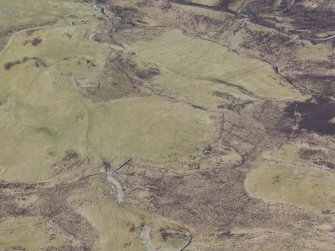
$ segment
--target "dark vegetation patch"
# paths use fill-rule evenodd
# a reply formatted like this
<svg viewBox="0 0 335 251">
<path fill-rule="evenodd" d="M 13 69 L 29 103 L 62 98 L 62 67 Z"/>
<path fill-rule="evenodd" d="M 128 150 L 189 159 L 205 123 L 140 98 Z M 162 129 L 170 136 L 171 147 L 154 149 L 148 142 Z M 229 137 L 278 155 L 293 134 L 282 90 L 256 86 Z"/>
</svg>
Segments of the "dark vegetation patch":
<svg viewBox="0 0 335 251">
<path fill-rule="evenodd" d="M 22 60 L 18 60 L 5 63 L 4 65 L 4 69 L 6 70 L 10 70 L 13 66 L 25 63 L 29 61 L 33 61 L 35 67 L 41 67 L 39 66 L 46 67 L 48 66 L 46 62 L 43 60 L 37 57 L 23 57 Z"/>
<path fill-rule="evenodd" d="M 138 1 L 136 4 L 130 4 L 126 6 L 110 3 L 105 9 L 113 13 L 113 18 L 109 19 L 105 19 L 105 26 L 99 31 L 95 33 L 94 38 L 95 40 L 100 41 L 102 40 L 102 36 L 104 41 L 108 41 L 114 44 L 122 47 L 122 43 L 127 43 L 144 39 L 150 39 L 154 36 L 157 35 L 157 31 L 161 31 L 163 28 L 159 26 L 148 26 L 146 20 L 142 12 L 137 8 L 136 8 L 139 3 Z M 141 1 L 144 5 L 148 4 L 151 5 L 152 1 Z"/>
<path fill-rule="evenodd" d="M 47 67 L 48 66 L 46 62 L 43 60 L 39 58 L 35 57 L 33 57 L 32 60 L 34 60 L 34 66 L 37 67 L 41 67 L 39 66 L 43 67 Z"/>
<path fill-rule="evenodd" d="M 62 61 L 66 61 L 70 60 L 75 61 L 77 65 L 87 64 L 86 65 L 88 68 L 95 67 L 96 67 L 96 65 L 93 60 L 83 57 L 66 57 L 62 59 L 64 60 Z"/>
<path fill-rule="evenodd" d="M 129 233 L 130 232 L 132 233 L 136 231 L 136 226 L 132 223 L 130 223 Z"/>
<path fill-rule="evenodd" d="M 5 29 L 3 30 L 4 27 L 1 27 L 0 32 L 0 51 L 2 50 L 8 41 L 9 37 L 16 32 L 36 27 L 51 25 L 55 24 L 57 21 L 58 20 L 55 20 L 51 21 L 47 21 L 30 24 L 18 25 L 5 27 Z M 26 31 L 25 30 L 25 34 L 26 34 L 29 36 L 34 32 L 40 29 L 39 27 L 38 29 L 34 29 Z"/>
<path fill-rule="evenodd" d="M 83 250 L 82 247 L 77 247 L 69 245 L 63 245 L 65 246 L 57 247 L 50 247 L 46 248 L 46 251 L 90 251 L 88 249 L 84 250 L 86 249 Z"/>
<path fill-rule="evenodd" d="M 240 44 L 241 47 L 248 50 L 251 55 L 262 58 L 268 63 L 272 64 L 277 74 L 282 77 L 295 88 L 304 93 L 314 95 L 318 94 L 324 96 L 333 96 L 335 92 L 334 80 L 334 76 L 328 73 L 330 69 L 334 69 L 334 61 L 332 57 L 321 59 L 317 58 L 304 59 L 294 52 L 307 45 L 301 40 L 293 39 L 293 37 L 283 32 L 263 31 L 255 30 L 245 26 L 243 29 L 246 34 L 245 39 Z"/>
<path fill-rule="evenodd" d="M 70 175 L 72 171 L 74 173 L 79 173 L 81 169 L 80 168 L 85 165 L 85 162 L 80 156 L 77 152 L 70 150 L 68 151 L 67 151 L 64 157 L 58 162 L 52 165 L 54 175 L 57 175 L 61 173 L 68 173 L 68 175 Z"/>
<path fill-rule="evenodd" d="M 116 58 L 107 61 L 102 72 L 95 81 L 98 83 L 97 87 L 88 87 L 80 88 L 82 95 L 87 98 L 95 102 L 106 101 L 128 97 L 143 95 L 144 94 L 141 89 L 141 81 L 144 79 L 148 79 L 159 74 L 159 70 L 153 67 L 145 68 L 141 68 L 137 66 L 137 64 L 130 60 L 124 59 L 121 55 Z"/>
<path fill-rule="evenodd" d="M 235 0 L 221 0 L 216 6 L 212 6 L 204 4 L 196 3 L 197 2 L 192 2 L 192 0 L 171 0 L 169 1 L 176 4 L 187 5 L 202 8 L 208 9 L 216 11 L 223 11 L 228 12 L 232 14 L 234 14 L 236 13 L 228 8 L 229 4 L 233 2 Z"/>
<path fill-rule="evenodd" d="M 277 17 L 283 15 L 282 12 L 284 10 L 285 6 L 277 5 L 275 0 L 266 0 L 262 1 L 252 0 L 253 1 L 248 1 L 246 6 L 245 6 L 241 12 L 244 16 L 248 17 L 251 22 L 261 25 L 276 29 L 278 29 L 276 24 L 278 21 Z M 270 18 L 268 17 L 271 16 Z"/>
<path fill-rule="evenodd" d="M 28 45 L 26 44 L 31 43 L 32 46 L 38 46 L 42 41 L 43 40 L 39 38 L 35 38 L 31 40 L 27 40 L 22 44 L 24 45 Z"/>
<path fill-rule="evenodd" d="M 242 86 L 234 84 L 224 80 L 213 78 L 202 78 L 200 79 L 205 80 L 213 82 L 218 83 L 231 87 L 235 88 L 241 92 L 242 93 L 246 95 L 253 96 L 251 97 L 256 97 L 255 93 L 254 95 L 253 93 Z"/>
<path fill-rule="evenodd" d="M 316 38 L 315 34 L 334 31 L 335 21 L 335 14 L 329 6 L 329 1 L 320 1 L 316 7 L 307 7 L 304 3 L 304 1 L 299 1 L 283 0 L 279 5 L 277 0 L 266 0 L 262 1 L 254 0 L 248 2 L 242 12 L 244 15 L 248 16 L 251 21 L 258 24 L 284 31 L 284 28 L 289 22 L 293 28 L 288 32 L 298 34 L 304 34 Z"/>
<path fill-rule="evenodd" d="M 7 251 L 28 251 L 28 249 L 24 248 L 25 247 L 14 245 L 16 246 L 12 246 L 9 248 L 2 249 L 0 250 Z"/>
<path fill-rule="evenodd" d="M 137 18 L 142 16 L 137 8 L 131 7 L 125 7 L 114 5 L 116 6 L 111 6 L 110 9 L 113 13 L 114 14 L 119 17 L 124 18 L 135 17 Z"/>
<path fill-rule="evenodd" d="M 321 160 L 319 161 L 314 161 L 313 164 L 324 166 L 330 169 L 335 170 L 335 164 L 331 162 Z"/>
<path fill-rule="evenodd" d="M 229 5 L 235 1 L 233 0 L 220 0 L 219 4 L 218 5 L 218 6 L 223 8 L 228 9 Z"/>
<path fill-rule="evenodd" d="M 7 103 L 9 99 L 9 96 L 7 95 L 1 98 L 0 99 L 0 106 L 1 106 Z"/>
<path fill-rule="evenodd" d="M 142 19 L 143 19 L 143 15 L 140 13 L 138 9 L 131 7 L 112 6 L 111 5 L 109 10 L 118 18 L 114 18 L 112 28 L 110 32 L 113 33 L 134 28 L 141 25 L 145 23 Z"/>
<path fill-rule="evenodd" d="M 142 66 L 140 66 L 135 62 L 130 59 L 126 59 L 121 57 L 118 57 L 116 63 L 118 64 L 128 71 L 130 73 L 143 80 L 147 80 L 159 75 L 160 74 L 160 70 L 156 67 L 152 65 Z"/>
<path fill-rule="evenodd" d="M 265 31 L 256 31 L 245 27 L 245 32 L 249 35 L 241 42 L 240 46 L 250 50 L 254 50 L 259 52 L 263 55 L 274 56 L 279 57 L 281 52 L 279 49 L 283 46 L 288 49 L 294 48 L 295 42 L 290 39 L 287 35 L 280 33 L 272 33 Z"/>
<path fill-rule="evenodd" d="M 226 99 L 232 101 L 234 101 L 238 98 L 236 98 L 232 95 L 228 93 L 225 92 L 215 91 L 214 90 L 213 95 L 214 95 L 218 97 Z"/>
<path fill-rule="evenodd" d="M 163 227 L 159 229 L 160 234 L 163 240 L 166 241 L 170 235 L 170 233 L 169 233 L 167 228 Z"/>
<path fill-rule="evenodd" d="M 210 144 L 206 146 L 203 150 L 202 154 L 206 156 L 208 156 L 212 153 L 213 149 L 212 145 Z"/>
<path fill-rule="evenodd" d="M 165 226 L 167 227 L 161 227 L 159 230 L 159 232 L 163 240 L 166 241 L 170 238 L 177 239 L 185 239 L 187 237 L 185 233 L 183 232 L 178 231 L 170 228 L 171 227 Z"/>
<path fill-rule="evenodd" d="M 8 41 L 10 36 L 10 34 L 8 34 L 0 32 L 0 51 L 4 48 Z"/>
<path fill-rule="evenodd" d="M 191 103 L 190 104 L 191 106 L 196 109 L 203 110 L 205 111 L 206 109 L 204 107 Z"/>
<path fill-rule="evenodd" d="M 69 149 L 66 153 L 65 157 L 63 157 L 62 161 L 67 162 L 73 159 L 79 159 L 80 156 L 79 155 L 76 151 L 70 150 Z"/>
<path fill-rule="evenodd" d="M 51 136 L 52 134 L 53 136 L 53 133 L 51 129 L 47 127 L 40 127 L 36 129 L 36 132 Z"/>
<path fill-rule="evenodd" d="M 125 249 L 126 248 L 130 246 L 131 246 L 132 243 L 131 242 L 128 242 L 124 243 L 124 245 Z"/>
<path fill-rule="evenodd" d="M 69 38 L 71 39 L 72 37 L 72 35 L 67 32 L 65 32 L 64 35 L 65 35 Z"/>
<path fill-rule="evenodd" d="M 4 181 L 0 181 L 0 189 L 21 189 L 25 191 L 28 191 L 33 190 L 39 187 L 40 184 L 33 184 L 17 183 L 8 183 Z"/>
<path fill-rule="evenodd" d="M 335 94 L 335 76 L 333 75 L 318 75 L 306 73 L 302 74 L 298 74 L 296 77 L 298 81 L 307 83 L 312 86 L 314 87 L 312 88 L 316 90 L 322 95 L 328 97 L 334 96 Z M 320 67 L 321 65 L 317 66 Z M 327 65 L 323 64 L 324 65 L 326 66 Z"/>
<path fill-rule="evenodd" d="M 317 7 L 312 8 L 308 8 L 298 3 L 292 6 L 285 14 L 294 20 L 293 24 L 297 30 L 306 30 L 311 32 L 309 34 L 313 36 L 313 32 L 318 33 L 326 32 L 330 31 L 334 31 L 335 23 L 335 14 L 327 5 L 326 0 L 324 3 L 320 2 Z"/>
<path fill-rule="evenodd" d="M 325 155 L 323 151 L 319 149 L 311 149 L 301 148 L 303 149 L 299 149 L 298 154 L 301 159 L 309 160 L 314 159 L 320 158 L 321 157 L 325 157 Z"/>
<path fill-rule="evenodd" d="M 19 60 L 14 61 L 8 62 L 4 64 L 4 68 L 5 70 L 9 70 L 14 66 L 18 64 L 21 64 L 21 61 Z"/>
<path fill-rule="evenodd" d="M 227 109 L 235 112 L 239 112 L 240 110 L 244 108 L 248 105 L 253 103 L 255 101 L 246 100 L 248 101 L 234 102 L 233 102 L 229 104 L 224 105 L 222 104 L 218 105 L 218 108 L 221 109 Z"/>
<path fill-rule="evenodd" d="M 136 68 L 135 73 L 139 78 L 144 79 L 149 79 L 153 77 L 158 76 L 160 74 L 160 70 L 158 68 L 154 67 L 151 67 L 151 66 L 147 69 L 137 69 Z"/>
<path fill-rule="evenodd" d="M 306 130 L 311 132 L 315 132 L 322 135 L 335 135 L 335 124 L 331 121 L 335 116 L 335 101 L 325 98 L 316 98 L 314 99 L 310 99 L 304 102 L 296 101 L 291 103 L 286 107 L 285 112 L 288 117 L 292 119 L 297 119 L 297 114 L 300 114 L 298 121 L 300 130 Z"/>
<path fill-rule="evenodd" d="M 227 239 L 228 237 L 228 239 L 233 237 L 236 235 L 230 230 L 225 231 L 221 232 L 217 235 L 219 235 L 219 238 L 223 239 Z M 242 235 L 246 235 L 244 234 L 239 234 Z"/>
<path fill-rule="evenodd" d="M 232 102 L 225 104 L 221 104 L 217 107 L 220 109 L 227 109 L 238 112 L 239 111 L 247 105 L 253 103 L 253 101 L 249 100 L 244 100 L 237 98 L 230 94 L 225 92 L 218 91 L 214 91 L 213 94 L 214 95 L 221 98 L 225 99 Z"/>
<path fill-rule="evenodd" d="M 96 64 L 89 59 L 86 59 L 86 64 L 90 67 L 96 67 Z"/>
<path fill-rule="evenodd" d="M 94 240 L 98 237 L 98 233 L 90 224 L 87 219 L 83 217 L 72 209 L 68 207 L 64 206 L 64 207 L 53 215 L 50 215 L 51 220 L 55 222 L 64 232 L 74 237 L 75 239 L 80 240 L 82 246 L 82 250 L 92 250 L 94 244 Z"/>
</svg>

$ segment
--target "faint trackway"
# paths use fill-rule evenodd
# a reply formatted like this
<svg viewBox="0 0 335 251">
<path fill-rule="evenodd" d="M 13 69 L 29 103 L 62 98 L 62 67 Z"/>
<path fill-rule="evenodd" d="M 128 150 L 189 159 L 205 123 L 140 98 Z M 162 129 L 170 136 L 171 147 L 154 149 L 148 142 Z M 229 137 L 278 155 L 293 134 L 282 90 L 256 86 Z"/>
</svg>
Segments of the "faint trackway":
<svg viewBox="0 0 335 251">
<path fill-rule="evenodd" d="M 152 243 L 150 237 L 150 227 L 146 225 L 144 226 L 143 226 L 141 235 L 141 239 L 145 246 L 147 250 L 148 251 L 156 251 L 156 249 Z"/>
</svg>

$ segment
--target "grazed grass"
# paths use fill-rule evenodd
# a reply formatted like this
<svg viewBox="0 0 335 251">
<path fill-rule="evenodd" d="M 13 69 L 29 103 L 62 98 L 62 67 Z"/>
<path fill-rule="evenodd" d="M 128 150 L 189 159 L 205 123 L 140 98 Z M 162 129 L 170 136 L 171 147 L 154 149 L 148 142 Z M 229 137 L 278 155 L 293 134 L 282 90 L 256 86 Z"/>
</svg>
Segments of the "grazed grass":
<svg viewBox="0 0 335 251">
<path fill-rule="evenodd" d="M 134 98 L 114 101 L 107 104 L 103 104 L 96 108 L 92 115 L 92 125 L 90 137 L 90 144 L 98 154 L 108 159 L 121 160 L 128 157 L 157 163 L 174 162 L 184 158 L 206 146 L 206 143 L 212 140 L 215 133 L 215 128 L 214 121 L 210 119 L 204 111 L 198 110 L 183 104 L 173 103 L 161 98 L 144 97 L 146 98 Z"/>
<path fill-rule="evenodd" d="M 242 93 L 246 95 L 248 95 L 252 97 L 256 97 L 255 96 L 252 92 L 241 86 L 228 82 L 227 81 L 213 78 L 204 78 L 204 80 L 206 80 L 219 83 L 227 86 L 236 88 L 237 89 Z"/>
<path fill-rule="evenodd" d="M 160 76 L 155 78 L 154 83 L 171 91 L 180 94 L 199 105 L 212 108 L 227 101 L 222 100 L 222 98 L 215 97 L 211 94 L 216 91 L 227 92 L 238 98 L 245 99 L 250 99 L 249 94 L 252 93 L 260 97 L 264 97 L 286 99 L 292 99 L 300 97 L 300 94 L 291 88 L 284 80 L 277 76 L 271 66 L 263 62 L 248 58 L 244 58 L 215 43 L 184 35 L 180 30 L 170 30 L 155 38 L 148 41 L 141 41 L 135 42 L 132 46 L 133 50 L 138 54 L 138 61 L 143 60 L 157 65 L 161 72 Z M 231 83 L 231 85 L 223 85 L 215 81 L 210 81 L 214 79 L 224 81 L 224 83 Z M 247 95 L 241 90 L 248 90 Z M 236 86 L 240 87 L 238 90 Z"/>
<path fill-rule="evenodd" d="M 2 55 L 0 63 L 7 62 L 26 57 L 37 57 L 48 63 L 49 67 L 43 68 L 37 67 L 30 61 L 16 65 L 9 70 L 0 69 L 3 83 L 0 88 L 1 94 L 9 96 L 10 100 L 7 110 L 0 113 L 0 119 L 4 121 L 0 135 L 7 143 L 0 146 L 0 150 L 4 153 L 0 158 L 0 170 L 5 180 L 14 181 L 32 182 L 47 178 L 50 173 L 49 166 L 71 149 L 81 152 L 88 151 L 92 154 L 100 154 L 108 158 L 122 158 L 130 156 L 136 158 L 154 161 L 165 160 L 169 158 L 174 161 L 195 149 L 199 149 L 211 140 L 215 130 L 213 122 L 208 119 L 205 114 L 182 105 L 176 105 L 160 99 L 154 100 L 150 98 L 134 99 L 111 103 L 106 105 L 87 106 L 76 89 L 74 78 L 93 79 L 102 71 L 109 49 L 103 45 L 92 42 L 87 39 L 87 34 L 93 31 L 96 26 L 96 21 L 92 20 L 86 24 L 78 26 L 71 26 L 66 23 L 45 29 L 36 30 L 32 36 L 23 32 L 17 34 Z M 30 37 L 38 37 L 44 41 L 38 46 L 23 46 L 23 42 Z M 36 129 L 44 127 L 48 128 L 49 133 L 42 133 Z M 70 40 L 64 33 L 71 34 Z M 87 131 L 90 126 L 93 132 Z M 25 175 L 16 175 L 20 173 Z"/>
<path fill-rule="evenodd" d="M 103 69 L 111 48 L 88 40 L 89 35 L 95 30 L 99 22 L 92 14 L 90 7 L 77 2 L 67 1 L 2 1 L 0 8 L 8 8 L 21 15 L 28 13 L 26 18 L 12 23 L 13 26 L 38 24 L 48 19 L 59 19 L 55 25 L 15 33 L 4 50 L 0 54 L 1 75 L 0 96 L 1 100 L 0 113 L 0 137 L 2 141 L 0 148 L 0 170 L 1 180 L 8 182 L 19 182 L 34 183 L 48 180 L 50 186 L 59 180 L 53 180 L 54 172 L 52 165 L 64 157 L 70 149 L 91 160 L 92 172 L 99 171 L 94 159 L 102 157 L 110 161 L 117 161 L 125 157 L 130 157 L 156 163 L 177 163 L 195 151 L 200 151 L 214 137 L 216 130 L 215 121 L 204 112 L 180 103 L 174 103 L 164 98 L 145 97 L 93 104 L 81 96 L 75 79 L 95 79 Z M 144 213 L 116 205 L 111 196 L 106 197 L 102 194 L 110 193 L 112 189 L 100 180 L 92 183 L 89 189 L 77 191 L 69 202 L 74 207 L 99 231 L 100 237 L 96 244 L 96 250 L 143 250 L 143 245 L 140 240 L 140 225 L 144 222 L 154 229 L 155 241 L 168 248 L 172 241 L 162 241 L 158 230 L 168 224 L 157 219 L 152 219 Z M 38 224 L 29 218 L 7 220 L 15 227 L 13 235 L 4 235 L 5 240 L 0 240 L 0 248 L 19 245 L 30 250 L 36 250 L 59 244 L 49 242 L 48 230 L 40 225 L 46 222 L 40 219 Z M 68 170 L 57 177 L 68 182 L 73 178 Z M 41 67 L 33 60 L 23 60 L 23 58 L 39 59 L 46 63 Z M 25 41 L 32 41 L 38 37 L 40 42 L 37 47 Z M 60 241 L 59 246 L 68 243 L 56 235 L 54 241 Z M 4 64 L 17 61 L 21 62 L 5 69 Z M 79 20 L 87 20 L 82 24 L 70 25 Z M 0 230 L 6 229 L 6 221 L 0 225 Z M 2 24 L 8 27 L 11 17 Z M 68 14 L 76 15 L 69 18 Z M 178 243 L 173 239 L 172 244 Z"/>
<path fill-rule="evenodd" d="M 0 66 L 10 62 L 21 62 L 6 68 L 0 67 L 0 137 L 2 141 L 0 148 L 0 177 L 7 182 L 21 182 L 34 183 L 47 180 L 49 185 L 56 184 L 59 180 L 69 182 L 81 175 L 80 171 L 66 170 L 53 180 L 54 171 L 52 165 L 64 157 L 70 149 L 90 160 L 87 169 L 98 173 L 98 164 L 93 160 L 101 158 L 114 163 L 126 158 L 165 165 L 171 168 L 192 154 L 200 153 L 203 147 L 213 140 L 217 130 L 216 123 L 206 112 L 162 97 L 140 97 L 93 104 L 81 96 L 79 90 L 81 84 L 90 84 L 84 80 L 94 80 L 101 72 L 111 49 L 88 39 L 99 23 L 89 6 L 76 1 L 62 0 L 5 0 L 0 2 L 0 9 L 10 10 L 0 15 L 0 30 L 35 26 L 55 21 L 53 25 L 15 33 L 5 49 L 0 54 Z M 276 75 L 269 65 L 258 61 L 240 57 L 213 43 L 185 36 L 179 31 L 171 30 L 153 40 L 136 43 L 132 46 L 141 59 L 158 65 L 162 75 L 155 78 L 154 83 L 188 99 L 198 105 L 214 108 L 223 103 L 229 103 L 233 100 L 248 100 L 260 97 L 277 97 L 283 99 L 300 97 Z M 100 234 L 95 250 L 143 250 L 145 246 L 140 242 L 141 227 L 143 223 L 150 225 L 153 244 L 163 250 L 176 250 L 185 240 L 177 234 L 167 238 L 162 232 L 161 228 L 178 229 L 175 225 L 126 206 L 120 206 L 113 202 L 112 188 L 94 176 L 85 189 L 81 187 L 66 202 L 85 217 Z M 19 246 L 32 250 L 66 244 L 71 241 L 57 234 L 56 228 L 46 226 L 46 220 L 34 217 L 4 219 L 0 224 L 0 230 L 6 231 L 11 226 L 14 230 L 0 236 L 0 248 Z M 34 60 L 21 60 L 25 58 L 37 58 L 46 63 L 38 68 Z M 307 204 L 317 196 L 313 194 L 300 203 Z M 76 79 L 83 80 L 77 87 Z M 36 37 L 41 42 L 36 45 Z M 328 182 L 320 191 L 328 187 Z"/>
<path fill-rule="evenodd" d="M 26 39 L 28 35 L 24 33 L 15 34 L 15 38 L 2 55 L 0 62 L 7 62 L 14 58 L 37 57 L 47 62 L 49 67 L 37 67 L 31 60 L 17 65 L 9 70 L 0 69 L 2 84 L 0 88 L 0 94 L 10 97 L 6 110 L 1 110 L 0 118 L 3 122 L 1 129 L 1 138 L 7 142 L 0 147 L 3 154 L 0 158 L 0 167 L 3 178 L 12 181 L 33 182 L 47 177 L 50 173 L 47 167 L 61 157 L 70 148 L 84 152 L 86 144 L 86 134 L 88 119 L 88 113 L 87 109 L 74 85 L 73 76 L 86 77 L 95 77 L 102 70 L 108 49 L 101 45 L 95 44 L 85 39 L 86 34 L 96 25 L 92 21 L 92 24 L 79 27 L 62 26 L 36 31 L 43 39 L 43 43 L 36 47 L 26 47 L 21 44 Z M 95 59 L 95 67 L 90 68 L 84 64 L 72 68 L 63 58 L 83 56 Z M 65 32 L 72 33 L 74 37 L 70 41 L 62 34 Z M 48 133 L 37 130 L 39 128 L 48 128 Z"/>
<path fill-rule="evenodd" d="M 335 186 L 333 182 L 335 175 L 331 171 L 323 169 L 314 165 L 315 161 L 328 160 L 326 149 L 305 144 L 292 144 L 284 145 L 279 149 L 263 154 L 263 158 L 258 162 L 259 166 L 251 171 L 247 176 L 245 185 L 250 195 L 264 199 L 267 201 L 287 203 L 318 212 L 323 211 L 332 210 L 335 204 L 335 194 L 334 190 Z"/>
<path fill-rule="evenodd" d="M 219 4 L 220 2 L 220 0 L 192 0 L 193 4 L 194 3 L 210 6 L 215 6 Z"/>
<path fill-rule="evenodd" d="M 86 189 L 72 195 L 69 201 L 73 207 L 77 208 L 78 212 L 86 218 L 100 233 L 100 239 L 96 244 L 96 250 L 144 250 L 144 248 L 139 239 L 139 227 L 142 222 L 140 215 L 132 212 L 125 208 L 115 203 L 110 196 L 104 196 L 103 194 L 112 191 L 110 186 L 102 185 L 100 180 L 93 180 L 92 184 Z"/>
<path fill-rule="evenodd" d="M 4 30 L 9 30 L 16 27 L 28 27 L 32 25 L 41 24 L 50 22 L 55 21 L 63 16 L 75 13 L 84 14 L 91 14 L 88 6 L 78 3 L 74 4 L 70 1 L 66 0 L 53 1 L 47 0 L 41 0 L 37 1 L 33 0 L 2 0 L 0 4 L 0 32 Z"/>
<path fill-rule="evenodd" d="M 57 233 L 57 226 L 47 223 L 42 219 L 38 217 L 12 217 L 1 221 L 0 226 L 0 248 L 8 248 L 11 250 L 21 249 L 26 248 L 26 250 L 41 250 L 51 246 L 55 247 L 59 247 L 65 245 L 70 244 L 70 240 L 64 236 Z"/>
<path fill-rule="evenodd" d="M 285 154 L 285 150 L 280 150 L 280 152 L 272 154 L 279 156 L 283 161 L 281 164 L 280 159 L 268 160 L 260 162 L 258 167 L 249 172 L 246 181 L 246 188 L 251 196 L 257 197 L 272 202 L 281 202 L 294 205 L 314 211 L 319 212 L 333 209 L 335 204 L 335 186 L 334 182 L 335 176 L 331 171 L 320 169 L 307 163 L 297 156 L 297 150 L 292 155 L 292 150 Z"/>
</svg>

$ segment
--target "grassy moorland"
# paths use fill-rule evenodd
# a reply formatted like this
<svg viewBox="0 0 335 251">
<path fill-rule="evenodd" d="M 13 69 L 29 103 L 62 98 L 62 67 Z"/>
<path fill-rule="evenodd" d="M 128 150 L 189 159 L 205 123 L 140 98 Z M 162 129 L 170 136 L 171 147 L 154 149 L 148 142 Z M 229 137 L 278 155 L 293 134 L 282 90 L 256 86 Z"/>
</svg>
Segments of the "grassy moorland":
<svg viewBox="0 0 335 251">
<path fill-rule="evenodd" d="M 79 176 L 88 173 L 100 173 L 99 159 L 116 163 L 129 156 L 134 160 L 146 160 L 160 163 L 164 161 L 174 162 L 195 149 L 199 149 L 212 138 L 215 131 L 215 122 L 208 118 L 206 114 L 181 104 L 175 104 L 164 98 L 139 98 L 99 104 L 93 104 L 81 96 L 79 89 L 81 84 L 94 81 L 102 70 L 111 51 L 109 47 L 90 40 L 89 35 L 96 29 L 100 22 L 89 5 L 71 1 L 1 1 L 1 29 L 19 29 L 11 37 L 5 48 L 1 51 L 0 64 L 1 84 L 0 88 L 1 108 L 0 116 L 1 124 L 0 138 L 2 138 L 0 164 L 1 182 L 13 184 L 34 184 L 42 182 L 49 189 L 55 188 L 63 183 L 75 183 Z M 143 218 L 145 214 L 119 206 L 110 198 L 98 194 L 109 188 L 98 176 L 98 181 L 89 181 L 86 188 L 73 193 L 66 207 L 73 208 L 73 214 L 80 213 L 77 217 L 84 217 L 97 232 L 98 239 L 91 245 L 98 250 L 142 250 L 144 246 L 140 239 L 141 224 L 145 223 L 157 228 L 164 224 Z M 69 245 L 79 248 L 86 245 L 79 235 L 70 237 L 67 227 L 60 227 L 60 223 L 41 212 L 47 209 L 47 205 L 39 206 L 42 202 L 39 189 L 35 190 L 36 195 L 15 195 L 15 200 L 19 200 L 21 207 L 38 204 L 38 209 L 33 209 L 35 216 L 5 217 L 5 211 L 1 213 L 5 218 L 1 225 L 0 248 L 22 247 L 31 250 L 43 250 L 48 247 L 56 248 Z M 55 172 L 56 163 L 64 158 L 70 151 L 92 161 L 83 168 L 74 172 L 67 170 L 63 173 Z M 91 231 L 83 229 L 83 237 Z M 80 166 L 80 161 L 73 164 Z M 92 229 L 92 240 L 95 233 Z"/>
<path fill-rule="evenodd" d="M 252 40 L 243 50 L 237 42 L 267 32 L 268 28 L 252 23 L 253 19 L 245 16 L 236 21 L 232 12 L 248 5 L 249 1 L 230 1 L 223 5 L 233 11 L 216 8 L 222 1 L 191 1 L 198 4 L 152 1 L 107 1 L 97 7 L 87 1 L 63 0 L 2 0 L 0 6 L 0 250 L 181 250 L 189 244 L 190 250 L 332 250 L 334 225 L 334 153 L 333 132 L 335 104 L 331 97 L 320 97 L 304 88 L 308 83 L 299 87 L 268 60 L 260 60 L 268 51 L 246 54 L 254 45 Z M 299 58 L 307 57 L 308 46 L 297 50 Z M 228 24 L 235 26 L 229 35 L 222 27 Z M 317 45 L 319 56 L 323 56 L 325 46 Z M 224 46 L 226 42 L 235 49 Z"/>
<path fill-rule="evenodd" d="M 289 86 L 284 80 L 277 76 L 271 66 L 263 62 L 248 58 L 244 58 L 231 51 L 215 43 L 198 38 L 184 35 L 180 30 L 169 30 L 156 38 L 149 41 L 138 41 L 131 46 L 138 56 L 138 61 L 142 60 L 157 65 L 162 72 L 154 81 L 155 84 L 177 94 L 185 96 L 189 100 L 197 104 L 214 110 L 219 104 L 226 103 L 231 103 L 231 100 L 250 101 L 255 101 L 261 98 L 296 99 L 302 96 Z"/>
</svg>

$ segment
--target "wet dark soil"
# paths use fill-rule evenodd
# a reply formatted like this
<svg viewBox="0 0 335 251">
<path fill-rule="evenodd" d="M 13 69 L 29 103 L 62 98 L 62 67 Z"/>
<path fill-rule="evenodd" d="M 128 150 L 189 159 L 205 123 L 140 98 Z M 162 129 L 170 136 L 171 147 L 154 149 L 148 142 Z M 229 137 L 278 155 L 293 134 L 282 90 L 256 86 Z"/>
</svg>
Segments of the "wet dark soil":
<svg viewBox="0 0 335 251">
<path fill-rule="evenodd" d="M 300 114 L 299 123 L 299 130 L 306 130 L 311 132 L 315 132 L 321 135 L 335 135 L 335 124 L 332 120 L 335 116 L 335 101 L 325 98 L 313 98 L 315 99 L 310 99 L 304 102 L 297 101 L 291 103 L 286 107 L 285 111 L 287 116 L 292 119 L 296 119 L 298 113 Z"/>
</svg>

